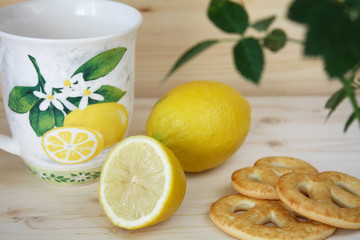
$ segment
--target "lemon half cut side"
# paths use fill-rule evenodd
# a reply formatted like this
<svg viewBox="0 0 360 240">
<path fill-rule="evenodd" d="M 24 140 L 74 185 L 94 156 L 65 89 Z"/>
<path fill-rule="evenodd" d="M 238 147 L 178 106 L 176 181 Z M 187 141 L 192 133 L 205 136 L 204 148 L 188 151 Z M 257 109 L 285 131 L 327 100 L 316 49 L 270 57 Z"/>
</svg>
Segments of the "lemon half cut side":
<svg viewBox="0 0 360 240">
<path fill-rule="evenodd" d="M 60 163 L 67 164 L 77 164 L 85 162 L 90 160 L 97 156 L 104 148 L 104 139 L 102 135 L 98 132 L 94 130 L 85 128 L 69 127 L 59 127 L 51 130 L 44 134 L 42 138 L 42 146 L 46 154 L 53 160 Z"/>
<path fill-rule="evenodd" d="M 124 228 L 131 229 L 136 229 L 145 227 L 159 223 L 169 218 L 180 206 L 185 194 L 186 188 L 186 182 L 185 175 L 180 164 L 173 153 L 166 147 L 155 139 L 145 136 L 134 136 L 125 139 L 118 143 L 110 153 L 103 166 L 98 189 L 99 199 L 101 205 L 107 216 L 114 225 Z"/>
</svg>

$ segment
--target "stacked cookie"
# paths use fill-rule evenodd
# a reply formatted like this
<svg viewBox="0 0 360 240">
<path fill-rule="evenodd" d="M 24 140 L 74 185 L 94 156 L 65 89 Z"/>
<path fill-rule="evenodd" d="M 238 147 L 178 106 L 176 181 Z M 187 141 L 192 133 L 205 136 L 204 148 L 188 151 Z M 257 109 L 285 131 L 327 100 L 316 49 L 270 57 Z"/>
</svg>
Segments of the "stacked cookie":
<svg viewBox="0 0 360 240">
<path fill-rule="evenodd" d="M 210 217 L 217 227 L 232 236 L 241 239 L 261 240 L 270 239 L 292 239 L 313 240 L 324 239 L 332 235 L 337 228 L 360 229 L 360 180 L 347 174 L 336 172 L 326 172 L 320 173 L 308 163 L 299 159 L 287 157 L 266 157 L 258 160 L 253 167 L 239 169 L 232 174 L 231 181 L 233 188 L 240 194 L 223 197 L 213 204 L 210 209 Z"/>
</svg>

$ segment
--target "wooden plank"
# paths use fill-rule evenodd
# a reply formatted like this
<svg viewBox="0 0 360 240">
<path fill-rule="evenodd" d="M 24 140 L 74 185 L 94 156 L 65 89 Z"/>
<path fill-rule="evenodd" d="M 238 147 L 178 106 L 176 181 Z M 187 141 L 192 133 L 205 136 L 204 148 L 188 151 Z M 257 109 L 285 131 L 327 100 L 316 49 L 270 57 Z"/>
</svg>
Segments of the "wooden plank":
<svg viewBox="0 0 360 240">
<path fill-rule="evenodd" d="M 212 170 L 196 174 L 186 174 L 187 182 L 187 190 L 185 198 L 180 208 L 169 220 L 151 227 L 134 231 L 129 231 L 113 226 L 104 214 L 98 202 L 97 191 L 97 184 L 80 187 L 55 187 L 42 182 L 33 176 L 18 157 L 11 155 L 0 150 L 0 239 L 15 240 L 100 239 L 215 239 L 233 239 L 215 227 L 209 218 L 208 213 L 210 205 L 222 196 L 235 193 L 230 184 L 230 177 L 233 171 L 243 167 L 251 166 L 258 158 L 273 155 L 283 155 L 301 158 L 311 163 L 320 171 L 332 170 L 344 172 L 360 179 L 360 138 L 358 126 L 353 125 L 345 135 L 342 131 L 343 125 L 351 110 L 348 104 L 341 105 L 332 118 L 325 122 L 326 113 L 323 109 L 325 97 L 249 97 L 248 99 L 252 107 L 252 123 L 249 135 L 244 144 L 228 161 L 219 167 Z M 133 121 L 131 122 L 130 135 L 144 134 L 146 120 L 156 99 L 137 98 L 135 102 Z M 360 239 L 360 231 L 338 229 L 331 240 L 351 240 Z M 0 132 L 9 134 L 2 103 L 0 109 Z"/>
<path fill-rule="evenodd" d="M 221 32 L 207 19 L 206 10 L 209 0 L 123 0 L 123 2 L 133 6 L 141 11 L 144 19 L 139 31 L 137 41 L 136 64 L 136 84 L 135 89 L 137 97 L 156 97 L 167 91 L 174 86 L 184 82 L 201 79 L 222 81 L 231 85 L 238 89 L 245 95 L 329 95 L 339 87 L 338 82 L 328 80 L 322 69 L 322 63 L 316 59 L 304 59 L 301 54 L 302 49 L 298 44 L 290 43 L 279 53 L 275 54 L 268 51 L 265 52 L 267 62 L 261 85 L 257 86 L 243 79 L 234 69 L 232 57 L 232 43 L 224 43 L 214 47 L 188 64 L 180 70 L 166 83 L 162 86 L 157 85 L 180 55 L 184 51 L 197 42 L 206 39 L 215 38 L 232 37 Z M 284 28 L 291 37 L 301 39 L 304 31 L 301 27 L 292 23 L 286 19 L 286 11 L 289 0 L 245 0 L 245 5 L 248 10 L 252 22 L 261 18 L 276 14 L 278 17 L 273 26 Z M 6 6 L 23 0 L 0 0 L 0 7 Z"/>
</svg>

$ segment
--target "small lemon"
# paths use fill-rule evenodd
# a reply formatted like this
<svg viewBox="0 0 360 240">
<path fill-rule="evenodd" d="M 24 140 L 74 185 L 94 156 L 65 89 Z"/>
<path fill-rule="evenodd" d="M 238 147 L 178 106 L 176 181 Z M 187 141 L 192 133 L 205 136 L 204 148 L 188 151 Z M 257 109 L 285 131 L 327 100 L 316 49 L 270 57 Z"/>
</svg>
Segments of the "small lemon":
<svg viewBox="0 0 360 240">
<path fill-rule="evenodd" d="M 117 226 L 129 229 L 136 229 L 145 227 L 159 223 L 167 219 L 175 213 L 183 201 L 186 189 L 186 180 L 185 175 L 180 164 L 173 153 L 166 147 L 162 144 L 154 139 L 147 136 L 133 136 L 123 140 L 114 147 L 104 163 L 101 175 L 98 189 L 99 201 L 104 211 L 113 224 Z"/>
<path fill-rule="evenodd" d="M 249 131 L 251 119 L 251 110 L 248 102 L 237 90 L 223 83 L 211 81 L 194 81 L 177 86 L 160 98 L 153 108 L 148 118 L 146 126 L 146 134 L 161 142 L 173 151 L 185 171 L 190 172 L 198 172 L 213 168 L 221 164 L 237 151 L 244 141 Z"/>
<path fill-rule="evenodd" d="M 112 146 L 123 138 L 126 132 L 128 124 L 128 114 L 126 108 L 121 104 L 112 102 L 110 103 L 102 103 L 90 105 L 83 110 L 77 109 L 71 112 L 65 117 L 64 122 L 64 127 L 84 127 L 88 128 L 93 129 L 101 133 L 105 140 L 104 149 Z"/>
</svg>

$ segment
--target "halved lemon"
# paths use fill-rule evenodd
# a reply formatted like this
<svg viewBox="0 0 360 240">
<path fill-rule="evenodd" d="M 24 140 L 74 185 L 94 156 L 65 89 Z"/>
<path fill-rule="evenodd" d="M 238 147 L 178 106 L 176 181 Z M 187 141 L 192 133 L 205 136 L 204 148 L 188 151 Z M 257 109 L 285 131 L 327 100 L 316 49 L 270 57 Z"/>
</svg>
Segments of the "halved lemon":
<svg viewBox="0 0 360 240">
<path fill-rule="evenodd" d="M 44 150 L 49 157 L 55 161 L 60 163 L 67 164 L 75 164 L 82 163 L 88 161 L 96 156 L 103 150 L 104 144 L 104 139 L 102 135 L 98 132 L 94 130 L 85 128 L 69 127 L 59 127 L 51 130 L 45 133 L 42 138 L 42 145 Z"/>
<path fill-rule="evenodd" d="M 128 229 L 136 229 L 145 227 L 159 223 L 169 218 L 172 214 L 176 212 L 184 198 L 186 187 L 186 182 L 185 175 L 180 164 L 173 153 L 166 147 L 155 139 L 145 136 L 134 136 L 125 139 L 118 143 L 110 153 L 103 166 L 98 189 L 99 200 L 104 211 L 113 224 L 120 227 Z"/>
</svg>

